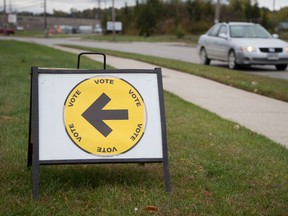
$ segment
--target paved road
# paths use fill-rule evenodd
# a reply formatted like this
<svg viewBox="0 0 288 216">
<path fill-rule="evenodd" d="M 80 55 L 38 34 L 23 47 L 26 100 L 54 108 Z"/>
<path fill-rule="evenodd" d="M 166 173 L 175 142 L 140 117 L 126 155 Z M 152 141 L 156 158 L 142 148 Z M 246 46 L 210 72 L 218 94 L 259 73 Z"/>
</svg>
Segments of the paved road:
<svg viewBox="0 0 288 216">
<path fill-rule="evenodd" d="M 160 43 L 138 42 L 108 42 L 88 41 L 84 41 L 79 38 L 33 38 L 11 37 L 0 37 L 0 39 L 14 39 L 23 41 L 27 41 L 51 46 L 58 44 L 71 44 L 89 47 L 100 48 L 120 51 L 147 55 L 154 56 L 162 57 L 170 59 L 180 60 L 189 62 L 199 64 L 200 62 L 197 52 L 196 46 L 189 45 L 182 43 Z M 280 72 L 276 71 L 274 66 L 260 66 L 256 67 L 252 67 L 248 69 L 242 70 L 243 73 L 251 73 L 259 75 L 271 77 L 284 79 L 288 79 L 288 70 Z M 219 67 L 223 67 L 227 68 L 227 64 L 222 63 L 220 62 L 212 61 L 211 65 Z"/>
</svg>

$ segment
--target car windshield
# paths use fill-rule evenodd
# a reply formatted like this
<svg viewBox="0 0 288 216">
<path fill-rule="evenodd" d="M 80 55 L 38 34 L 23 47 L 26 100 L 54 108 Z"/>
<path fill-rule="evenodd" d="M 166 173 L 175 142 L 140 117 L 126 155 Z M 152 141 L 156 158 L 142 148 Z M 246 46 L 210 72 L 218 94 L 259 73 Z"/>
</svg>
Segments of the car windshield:
<svg viewBox="0 0 288 216">
<path fill-rule="evenodd" d="M 270 33 L 265 29 L 261 26 L 256 24 L 254 25 L 231 25 L 230 28 L 230 36 L 233 38 L 270 38 L 272 37 Z"/>
</svg>

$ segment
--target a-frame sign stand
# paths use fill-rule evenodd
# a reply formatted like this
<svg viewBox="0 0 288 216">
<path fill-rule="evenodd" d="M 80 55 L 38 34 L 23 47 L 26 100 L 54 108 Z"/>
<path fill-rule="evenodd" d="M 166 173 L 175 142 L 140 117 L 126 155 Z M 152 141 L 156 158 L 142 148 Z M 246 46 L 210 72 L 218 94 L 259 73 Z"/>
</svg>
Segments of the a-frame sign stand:
<svg viewBox="0 0 288 216">
<path fill-rule="evenodd" d="M 40 165 L 69 164 L 129 163 L 163 163 L 164 181 L 167 192 L 171 192 L 168 158 L 166 126 L 162 77 L 161 68 L 150 70 L 137 69 L 117 70 L 106 70 L 106 56 L 102 53 L 79 53 L 77 69 L 60 69 L 31 67 L 31 73 L 30 110 L 28 152 L 28 167 L 32 166 L 33 178 L 33 199 L 38 199 L 39 195 L 40 174 L 39 176 Z M 104 70 L 87 70 L 79 69 L 81 54 L 99 54 L 104 56 Z"/>
</svg>

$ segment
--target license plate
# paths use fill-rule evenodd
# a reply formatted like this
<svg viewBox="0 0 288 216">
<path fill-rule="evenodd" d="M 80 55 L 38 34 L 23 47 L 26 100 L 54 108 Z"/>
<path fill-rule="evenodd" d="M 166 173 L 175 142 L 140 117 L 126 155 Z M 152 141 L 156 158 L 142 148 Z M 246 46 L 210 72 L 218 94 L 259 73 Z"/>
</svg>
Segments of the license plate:
<svg viewBox="0 0 288 216">
<path fill-rule="evenodd" d="M 278 54 L 274 53 L 268 53 L 267 55 L 267 59 L 270 60 L 279 60 L 279 58 Z"/>
</svg>

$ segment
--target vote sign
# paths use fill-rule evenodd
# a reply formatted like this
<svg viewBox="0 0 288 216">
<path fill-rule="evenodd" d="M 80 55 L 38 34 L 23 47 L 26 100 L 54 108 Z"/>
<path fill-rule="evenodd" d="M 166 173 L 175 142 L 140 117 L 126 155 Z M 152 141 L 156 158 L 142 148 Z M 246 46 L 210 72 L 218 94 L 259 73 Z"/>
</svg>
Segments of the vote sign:
<svg viewBox="0 0 288 216">
<path fill-rule="evenodd" d="M 32 112 L 37 114 L 32 120 L 31 129 L 37 136 L 34 142 L 37 149 L 37 156 L 40 164 L 76 163 L 105 161 L 109 162 L 142 161 L 163 162 L 166 152 L 166 132 L 161 69 L 149 70 L 99 70 L 95 71 L 80 70 L 32 68 L 32 78 Z"/>
<path fill-rule="evenodd" d="M 29 140 L 28 149 L 28 166 L 32 165 L 33 175 L 33 198 L 38 198 L 40 181 L 39 176 L 39 165 L 91 163 L 120 163 L 124 162 L 147 163 L 163 163 L 164 179 L 167 193 L 171 191 L 167 149 L 166 130 L 161 69 L 149 70 L 99 70 L 95 71 L 85 70 L 54 69 L 33 67 L 31 75 L 30 108 Z"/>
<path fill-rule="evenodd" d="M 67 134 L 74 143 L 83 150 L 89 153 L 101 156 L 117 155 L 124 153 L 134 147 L 142 137 L 144 133 L 146 124 L 146 115 L 145 104 L 142 97 L 135 87 L 126 81 L 117 77 L 109 76 L 96 76 L 79 82 L 69 94 L 64 105 L 64 120 Z"/>
</svg>

